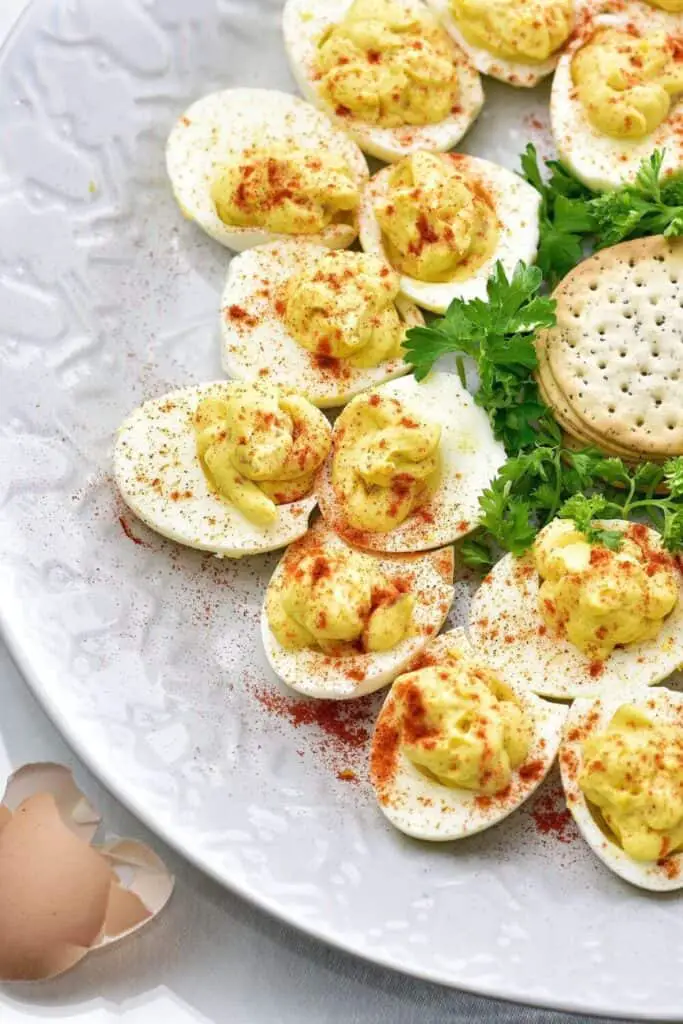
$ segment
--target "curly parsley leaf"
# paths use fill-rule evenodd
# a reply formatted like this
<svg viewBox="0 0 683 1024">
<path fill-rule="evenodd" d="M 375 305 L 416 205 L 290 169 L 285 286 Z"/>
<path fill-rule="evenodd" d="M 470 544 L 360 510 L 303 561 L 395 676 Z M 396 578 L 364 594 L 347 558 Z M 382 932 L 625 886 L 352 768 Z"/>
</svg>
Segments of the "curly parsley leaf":
<svg viewBox="0 0 683 1024">
<path fill-rule="evenodd" d="M 404 344 L 407 361 L 413 365 L 416 378 L 422 380 L 441 356 L 450 352 L 471 357 L 476 363 L 479 379 L 475 400 L 488 411 L 497 438 L 512 452 L 523 450 L 534 444 L 559 441 L 559 429 L 540 397 L 532 372 L 538 366 L 533 336 L 539 328 L 553 326 L 555 322 L 555 302 L 539 294 L 542 284 L 542 274 L 539 268 L 519 263 L 509 281 L 502 266 L 499 262 L 487 284 L 488 300 L 453 300 L 444 318 L 433 321 L 429 326 L 409 329 Z"/>
<path fill-rule="evenodd" d="M 535 147 L 530 142 L 521 158 L 523 177 L 540 193 L 541 201 L 539 216 L 540 235 L 537 263 L 551 288 L 583 258 L 584 236 L 593 231 L 595 224 L 588 204 L 593 194 L 578 182 L 557 162 L 546 162 L 551 174 L 548 181 L 543 180 Z"/>
<path fill-rule="evenodd" d="M 537 260 L 551 288 L 582 259 L 590 244 L 596 250 L 630 239 L 658 234 L 677 236 L 683 234 L 683 170 L 669 175 L 662 175 L 664 152 L 659 150 L 643 161 L 634 181 L 611 191 L 594 194 L 557 161 L 546 161 L 550 176 L 544 181 L 534 146 L 530 143 L 521 158 L 522 171 L 525 178 L 541 195 L 539 252 Z"/>
<path fill-rule="evenodd" d="M 562 505 L 558 512 L 559 518 L 572 519 L 576 527 L 591 543 L 600 544 L 613 550 L 620 550 L 623 538 L 621 531 L 602 527 L 596 521 L 611 514 L 614 510 L 614 506 L 605 495 L 595 494 L 589 497 L 583 494 L 575 494 Z"/>
</svg>

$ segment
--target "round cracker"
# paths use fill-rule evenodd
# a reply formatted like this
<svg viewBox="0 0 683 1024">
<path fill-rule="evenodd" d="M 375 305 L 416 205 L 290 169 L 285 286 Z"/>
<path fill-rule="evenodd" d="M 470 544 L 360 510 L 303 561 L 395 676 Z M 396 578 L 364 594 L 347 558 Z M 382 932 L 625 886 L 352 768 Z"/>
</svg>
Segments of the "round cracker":
<svg viewBox="0 0 683 1024">
<path fill-rule="evenodd" d="M 681 359 L 683 355 L 683 299 L 679 295 L 679 283 L 683 281 L 683 240 L 657 236 L 624 243 L 600 252 L 578 265 L 561 283 L 553 294 L 557 301 L 557 326 L 545 333 L 544 341 L 549 369 L 573 416 L 581 422 L 582 432 L 600 437 L 616 449 L 623 448 L 635 456 L 660 457 L 683 454 L 683 391 Z"/>
</svg>

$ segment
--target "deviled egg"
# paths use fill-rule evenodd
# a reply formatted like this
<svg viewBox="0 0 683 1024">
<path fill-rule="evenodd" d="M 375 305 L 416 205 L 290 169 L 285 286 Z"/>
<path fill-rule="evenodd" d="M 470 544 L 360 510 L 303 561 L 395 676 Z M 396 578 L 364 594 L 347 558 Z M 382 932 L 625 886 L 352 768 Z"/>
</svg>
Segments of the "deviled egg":
<svg viewBox="0 0 683 1024">
<path fill-rule="evenodd" d="M 620 694 L 604 694 L 594 700 L 577 700 L 569 712 L 560 753 L 561 776 L 568 806 L 584 839 L 605 866 L 630 883 L 648 890 L 663 891 L 683 888 L 683 694 L 665 688 L 647 689 L 640 688 Z"/>
<path fill-rule="evenodd" d="M 471 605 L 469 630 L 473 643 L 491 665 L 511 683 L 557 699 L 570 699 L 603 693 L 618 694 L 635 682 L 645 687 L 664 680 L 683 662 L 683 625 L 682 574 L 675 559 L 663 548 L 659 534 L 644 525 L 610 520 L 605 526 L 624 535 L 618 551 L 588 541 L 569 520 L 557 519 L 540 532 L 531 551 L 519 558 L 508 554 L 496 564 L 477 591 Z"/>
<path fill-rule="evenodd" d="M 551 126 L 560 158 L 583 183 L 595 190 L 611 189 L 634 179 L 642 162 L 657 149 L 664 151 L 663 171 L 675 171 L 683 165 L 683 133 L 680 128 L 683 115 L 683 63 L 680 58 L 683 29 L 683 13 L 674 14 L 651 5 L 631 0 L 598 13 L 585 25 L 560 61 L 554 78 L 551 99 Z"/>
<path fill-rule="evenodd" d="M 498 260 L 510 278 L 518 262 L 533 263 L 539 242 L 539 193 L 516 174 L 489 161 L 462 154 L 443 154 L 420 152 L 376 173 L 363 191 L 360 215 L 360 238 L 363 250 L 381 258 L 401 276 L 401 293 L 426 309 L 443 314 L 454 299 L 486 298 L 488 280 Z"/>
<path fill-rule="evenodd" d="M 195 222 L 214 239 L 236 252 L 283 237 L 299 237 L 332 248 L 346 248 L 356 239 L 359 192 L 369 176 L 366 160 L 356 143 L 332 124 L 327 116 L 299 98 L 274 90 L 256 89 L 231 89 L 206 96 L 192 105 L 178 121 L 169 138 L 166 153 L 167 167 L 176 199 L 184 215 Z"/>
<path fill-rule="evenodd" d="M 228 557 L 239 557 L 282 548 L 305 534 L 316 500 L 312 493 L 315 475 L 330 449 L 330 427 L 324 415 L 301 396 L 265 383 L 249 384 L 218 382 L 176 391 L 142 405 L 125 421 L 118 433 L 114 454 L 115 480 L 128 507 L 153 530 L 184 545 Z"/>
<path fill-rule="evenodd" d="M 503 448 L 494 438 L 488 418 L 454 375 L 437 371 L 420 384 L 410 375 L 354 397 L 335 422 L 331 454 L 317 478 L 316 493 L 325 522 L 349 543 L 367 550 L 398 553 L 413 552 L 444 546 L 476 528 L 479 511 L 479 497 L 489 485 L 506 458 Z"/>
<path fill-rule="evenodd" d="M 291 241 L 256 247 L 232 259 L 222 301 L 223 368 L 232 377 L 244 380 L 266 379 L 273 384 L 292 387 L 320 408 L 343 405 L 358 393 L 410 371 L 403 359 L 402 344 L 407 328 L 425 323 L 419 308 L 399 295 L 399 276 L 375 257 L 356 252 L 328 250 L 322 247 Z"/>
<path fill-rule="evenodd" d="M 571 36 L 576 20 L 577 0 L 427 0 L 455 42 L 463 49 L 477 69 L 482 73 L 517 87 L 533 87 L 554 71 L 563 48 Z"/>
<path fill-rule="evenodd" d="M 479 75 L 461 49 L 455 45 L 421 0 L 286 0 L 283 18 L 284 41 L 294 75 L 304 96 L 325 111 L 354 138 L 366 152 L 389 163 L 417 150 L 446 151 L 457 144 L 481 110 L 484 97 Z"/>
<path fill-rule="evenodd" d="M 567 711 L 562 705 L 555 705 L 510 685 L 505 677 L 492 671 L 460 629 L 439 636 L 406 674 L 396 679 L 378 718 L 371 750 L 371 780 L 382 812 L 394 826 L 411 837 L 432 841 L 454 840 L 477 833 L 498 823 L 523 804 L 544 780 L 556 756 Z"/>
<path fill-rule="evenodd" d="M 443 625 L 452 603 L 454 562 L 452 547 L 414 556 L 380 557 L 353 550 L 319 520 L 304 538 L 289 547 L 269 583 L 262 616 L 262 638 L 268 661 L 277 675 L 292 688 L 307 696 L 324 699 L 348 699 L 371 693 L 390 683 L 427 645 Z"/>
</svg>

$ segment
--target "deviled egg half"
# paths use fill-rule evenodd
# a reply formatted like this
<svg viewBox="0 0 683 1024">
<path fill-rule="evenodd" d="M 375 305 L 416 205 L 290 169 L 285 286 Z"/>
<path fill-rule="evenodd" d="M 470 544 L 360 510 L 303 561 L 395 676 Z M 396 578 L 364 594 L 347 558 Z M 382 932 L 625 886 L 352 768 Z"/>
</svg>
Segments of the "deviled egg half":
<svg viewBox="0 0 683 1024">
<path fill-rule="evenodd" d="M 604 694 L 593 700 L 576 700 L 569 713 L 560 752 L 561 775 L 568 806 L 584 839 L 605 866 L 630 883 L 648 890 L 663 891 L 683 888 L 683 694 L 665 688 L 635 689 L 619 694 Z"/>
<path fill-rule="evenodd" d="M 452 547 L 413 556 L 378 557 L 350 548 L 319 520 L 305 536 L 287 549 L 268 586 L 262 617 L 262 638 L 268 661 L 277 675 L 292 688 L 310 697 L 339 700 L 358 697 L 375 691 L 391 682 L 427 645 L 442 627 L 453 601 L 454 556 Z"/>
<path fill-rule="evenodd" d="M 563 48 L 569 39 L 575 26 L 578 3 L 573 0 L 462 0 L 427 0 L 449 33 L 480 72 L 517 87 L 533 87 L 554 71 Z"/>
<path fill-rule="evenodd" d="M 439 636 L 406 674 L 396 678 L 378 718 L 371 749 L 371 780 L 382 812 L 397 829 L 415 838 L 433 841 L 456 840 L 492 827 L 519 807 L 534 793 L 549 771 L 557 753 L 567 709 L 512 687 L 504 677 L 493 672 L 459 629 Z"/>
<path fill-rule="evenodd" d="M 243 380 L 264 380 L 297 390 L 320 408 L 343 405 L 360 392 L 408 372 L 410 368 L 403 360 L 402 344 L 407 328 L 425 323 L 419 308 L 399 295 L 399 276 L 376 257 L 356 252 L 328 250 L 322 247 L 291 241 L 256 247 L 232 259 L 222 301 L 223 366 L 229 376 Z"/>
<path fill-rule="evenodd" d="M 598 13 L 586 23 L 560 61 L 554 78 L 551 97 L 551 127 L 560 158 L 583 183 L 595 190 L 611 189 L 634 179 L 642 162 L 657 149 L 664 151 L 663 171 L 675 171 L 683 165 L 683 62 L 680 57 L 683 34 L 683 9 L 677 4 L 663 10 L 656 6 L 631 0 Z"/>
<path fill-rule="evenodd" d="M 634 683 L 648 687 L 668 677 L 683 661 L 683 625 L 682 574 L 675 559 L 663 548 L 659 534 L 644 525 L 612 520 L 602 525 L 624 535 L 618 551 L 588 541 L 569 520 L 557 519 L 540 532 L 531 551 L 519 558 L 508 554 L 496 564 L 477 590 L 471 605 L 469 631 L 473 643 L 495 670 L 511 683 L 552 698 L 571 699 L 605 693 L 618 695 Z"/>
<path fill-rule="evenodd" d="M 224 557 L 239 557 L 282 548 L 305 534 L 316 500 L 312 493 L 314 478 L 330 449 L 330 427 L 324 415 L 300 395 L 265 383 L 248 384 L 219 382 L 175 391 L 139 407 L 119 429 L 114 452 L 115 479 L 125 502 L 149 527 L 171 540 Z"/>
<path fill-rule="evenodd" d="M 358 194 L 370 174 L 360 148 L 325 115 L 297 97 L 274 90 L 237 88 L 211 94 L 194 103 L 180 118 L 169 137 L 166 154 L 167 169 L 180 210 L 217 241 L 236 252 L 280 238 L 299 237 L 334 249 L 350 246 L 357 236 Z"/>
<path fill-rule="evenodd" d="M 485 100 L 479 76 L 462 50 L 455 45 L 421 0 L 286 0 L 283 17 L 284 40 L 294 76 L 304 96 L 325 111 L 370 154 L 389 163 L 417 150 L 446 151 L 458 143 L 480 111 Z"/>
<path fill-rule="evenodd" d="M 376 173 L 363 191 L 360 215 L 360 241 L 365 251 L 381 258 L 401 276 L 401 293 L 426 309 L 443 315 L 454 299 L 487 298 L 487 282 L 498 260 L 510 278 L 518 262 L 533 263 L 538 250 L 540 194 L 516 174 L 489 161 L 465 155 L 420 152 Z"/>
<path fill-rule="evenodd" d="M 318 476 L 316 491 L 324 521 L 350 544 L 369 551 L 401 553 L 420 551 L 447 545 L 476 528 L 479 511 L 479 497 L 490 484 L 505 459 L 504 449 L 494 438 L 488 418 L 453 374 L 436 372 L 419 384 L 413 376 L 390 382 L 354 398 L 335 421 L 331 454 Z"/>
</svg>

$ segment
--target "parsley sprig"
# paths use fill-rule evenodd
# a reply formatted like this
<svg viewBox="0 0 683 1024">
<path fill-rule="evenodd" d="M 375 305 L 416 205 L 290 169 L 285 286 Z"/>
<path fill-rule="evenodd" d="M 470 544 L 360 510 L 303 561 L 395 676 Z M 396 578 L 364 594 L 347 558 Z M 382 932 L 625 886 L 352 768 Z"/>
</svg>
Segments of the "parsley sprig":
<svg viewBox="0 0 683 1024">
<path fill-rule="evenodd" d="M 543 179 L 535 147 L 530 143 L 521 158 L 522 172 L 526 179 L 541 195 L 539 250 L 537 260 L 547 282 L 552 287 L 574 267 L 591 248 L 600 249 L 626 240 L 657 234 L 668 236 L 683 236 L 683 171 L 663 176 L 661 172 L 665 153 L 659 150 L 643 161 L 634 181 L 612 191 L 596 194 L 580 182 L 556 160 L 545 161 L 550 177 Z"/>
<path fill-rule="evenodd" d="M 530 548 L 538 531 L 555 517 L 572 519 L 578 529 L 591 541 L 615 550 L 619 548 L 622 538 L 620 532 L 599 526 L 598 520 L 614 519 L 646 521 L 661 533 L 665 547 L 674 553 L 683 549 L 683 457 L 674 458 L 662 465 L 646 462 L 631 470 L 620 458 L 607 458 L 595 448 L 575 453 L 558 446 L 539 448 L 508 460 L 491 486 L 480 498 L 480 528 L 462 542 L 462 554 L 466 563 L 473 567 L 488 568 L 495 560 L 500 549 L 520 555 Z"/>
<path fill-rule="evenodd" d="M 508 452 L 518 452 L 536 444 L 559 443 L 560 432 L 549 411 L 540 398 L 533 374 L 538 362 L 533 340 L 537 329 L 555 324 L 555 302 L 539 294 L 542 283 L 542 271 L 538 268 L 519 263 L 510 279 L 499 262 L 487 284 L 488 302 L 480 299 L 454 301 L 443 318 L 435 320 L 428 326 L 412 328 L 407 333 L 405 342 L 406 360 L 413 365 L 416 378 L 422 380 L 441 356 L 449 353 L 470 356 L 476 363 L 480 385 L 475 396 L 476 402 L 488 411 L 496 437 L 503 442 Z"/>
</svg>

